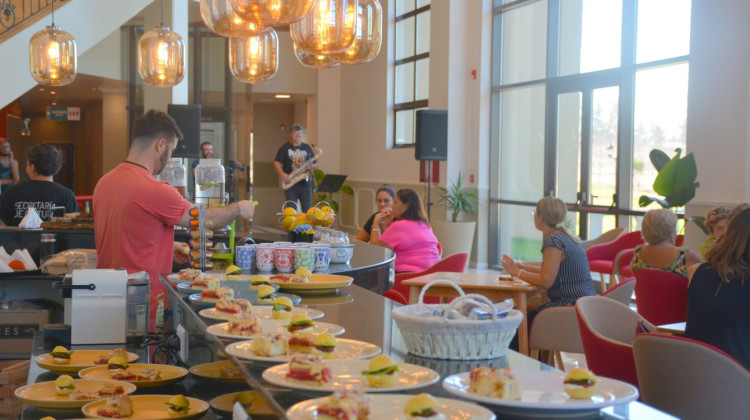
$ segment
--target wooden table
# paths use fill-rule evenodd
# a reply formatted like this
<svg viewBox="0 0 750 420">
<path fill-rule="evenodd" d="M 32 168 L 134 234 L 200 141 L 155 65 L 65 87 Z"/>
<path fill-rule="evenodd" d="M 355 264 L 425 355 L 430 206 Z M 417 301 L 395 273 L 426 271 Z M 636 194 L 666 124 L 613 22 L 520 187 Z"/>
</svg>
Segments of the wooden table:
<svg viewBox="0 0 750 420">
<path fill-rule="evenodd" d="M 528 341 L 528 327 L 526 322 L 527 310 L 527 295 L 539 290 L 538 287 L 517 279 L 510 281 L 499 281 L 499 273 L 471 273 L 438 272 L 402 281 L 402 284 L 410 287 L 409 303 L 417 303 L 419 295 L 425 285 L 433 280 L 448 280 L 457 284 L 466 294 L 473 293 L 480 294 L 495 302 L 501 301 L 509 297 L 513 298 L 516 309 L 522 312 L 524 319 L 518 329 L 519 352 L 525 355 L 529 354 Z M 437 296 L 443 298 L 459 296 L 458 292 L 448 285 L 439 284 L 430 287 L 426 292 L 425 296 Z"/>
<path fill-rule="evenodd" d="M 675 335 L 683 336 L 685 332 L 686 322 L 680 322 L 678 323 L 668 324 L 657 326 L 657 330 L 661 332 L 666 332 Z"/>
</svg>

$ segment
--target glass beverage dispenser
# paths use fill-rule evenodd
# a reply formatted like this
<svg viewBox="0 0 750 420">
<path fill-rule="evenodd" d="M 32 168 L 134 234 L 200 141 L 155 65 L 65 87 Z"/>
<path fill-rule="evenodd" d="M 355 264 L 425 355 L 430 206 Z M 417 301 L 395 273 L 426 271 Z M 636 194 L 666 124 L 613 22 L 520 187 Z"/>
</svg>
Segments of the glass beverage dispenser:
<svg viewBox="0 0 750 420">
<path fill-rule="evenodd" d="M 199 164 L 195 170 L 195 204 L 206 204 L 210 207 L 224 206 L 225 194 L 225 171 L 220 159 L 200 159 Z"/>
<path fill-rule="evenodd" d="M 176 188 L 181 195 L 187 199 L 188 199 L 187 186 L 187 171 L 185 166 L 182 161 L 182 158 L 171 158 L 160 174 L 161 179 L 166 181 Z"/>
</svg>

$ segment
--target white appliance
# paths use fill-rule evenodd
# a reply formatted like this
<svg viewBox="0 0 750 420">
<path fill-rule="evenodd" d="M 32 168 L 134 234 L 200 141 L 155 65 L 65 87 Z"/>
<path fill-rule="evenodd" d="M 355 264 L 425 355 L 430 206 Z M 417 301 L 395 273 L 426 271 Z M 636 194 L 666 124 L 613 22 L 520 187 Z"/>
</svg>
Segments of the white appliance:
<svg viewBox="0 0 750 420">
<path fill-rule="evenodd" d="M 127 315 L 127 294 L 128 276 L 126 270 L 104 269 L 79 269 L 72 272 L 72 283 L 73 287 L 70 305 L 66 309 L 66 314 L 70 313 L 69 322 L 71 326 L 71 344 L 97 344 L 126 343 Z"/>
</svg>

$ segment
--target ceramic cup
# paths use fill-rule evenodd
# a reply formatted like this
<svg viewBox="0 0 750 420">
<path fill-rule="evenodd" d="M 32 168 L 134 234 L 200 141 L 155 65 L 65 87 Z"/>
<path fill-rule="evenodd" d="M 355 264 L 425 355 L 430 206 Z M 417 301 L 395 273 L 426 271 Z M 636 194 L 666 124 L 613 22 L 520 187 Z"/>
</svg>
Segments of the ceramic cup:
<svg viewBox="0 0 750 420">
<path fill-rule="evenodd" d="M 295 247 L 285 247 L 277 247 L 275 251 L 275 266 L 278 271 L 284 273 L 288 273 L 294 271 L 295 255 Z"/>
<path fill-rule="evenodd" d="M 235 257 L 236 265 L 242 269 L 247 270 L 251 269 L 253 265 L 256 258 L 256 254 L 255 245 L 254 244 L 250 245 L 236 246 L 235 249 Z"/>
<path fill-rule="evenodd" d="M 315 252 L 314 248 L 308 247 L 296 247 L 294 253 L 295 251 L 294 260 L 294 265 L 295 271 L 301 267 L 305 267 L 311 272 L 315 269 Z"/>
<path fill-rule="evenodd" d="M 272 271 L 274 267 L 274 248 L 267 246 L 256 246 L 256 265 L 259 271 Z"/>
<path fill-rule="evenodd" d="M 331 257 L 331 248 L 329 244 L 316 244 L 313 248 L 315 255 L 315 260 L 314 271 L 319 272 L 323 272 L 327 271 L 330 263 Z"/>
</svg>

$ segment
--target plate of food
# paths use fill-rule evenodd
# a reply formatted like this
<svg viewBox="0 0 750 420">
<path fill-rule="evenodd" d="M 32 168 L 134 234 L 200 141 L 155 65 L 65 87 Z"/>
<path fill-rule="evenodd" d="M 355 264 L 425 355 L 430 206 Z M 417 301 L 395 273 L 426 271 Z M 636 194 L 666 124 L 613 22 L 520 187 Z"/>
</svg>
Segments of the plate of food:
<svg viewBox="0 0 750 420">
<path fill-rule="evenodd" d="M 103 379 L 130 382 L 140 388 L 145 388 L 163 386 L 181 381 L 189 372 L 185 369 L 177 366 L 158 364 L 134 364 L 114 365 L 111 363 L 108 365 L 93 367 L 81 370 L 78 374 L 81 378 L 88 379 Z"/>
<path fill-rule="evenodd" d="M 236 283 L 241 283 L 238 281 L 234 282 L 226 281 L 222 281 L 218 279 L 210 278 L 205 278 L 191 282 L 184 282 L 178 283 L 176 287 L 178 291 L 183 294 L 193 294 L 197 292 L 200 292 L 206 289 L 218 288 L 224 286 L 224 287 Z M 277 291 L 279 290 L 280 286 L 276 284 L 268 284 Z"/>
<path fill-rule="evenodd" d="M 70 376 L 63 374 L 54 381 L 34 383 L 15 389 L 15 396 L 23 404 L 45 409 L 73 409 L 82 407 L 89 402 L 110 396 L 121 394 L 128 395 L 133 393 L 136 389 L 135 385 L 118 381 L 106 380 L 74 379 Z"/>
<path fill-rule="evenodd" d="M 268 400 L 259 391 L 245 391 L 241 392 L 235 392 L 218 396 L 211 400 L 209 403 L 212 409 L 226 415 L 231 416 L 235 402 L 240 403 L 248 414 L 254 418 L 266 416 L 272 416 L 276 418 L 281 417 L 281 413 L 273 409 Z"/>
<path fill-rule="evenodd" d="M 288 362 L 290 357 L 288 353 L 298 352 L 324 354 L 329 353 L 326 341 L 331 337 L 324 336 L 319 338 L 318 344 L 325 345 L 321 350 L 317 348 L 314 335 L 302 334 L 291 337 L 279 336 L 258 336 L 254 339 L 236 342 L 224 347 L 227 353 L 241 359 L 250 360 L 260 364 L 276 364 Z M 364 359 L 372 357 L 382 352 L 379 346 L 369 343 L 357 340 L 338 338 L 336 342 L 334 358 L 339 359 Z"/>
<path fill-rule="evenodd" d="M 446 377 L 442 385 L 446 391 L 459 397 L 498 407 L 501 411 L 521 415 L 545 416 L 556 415 L 569 415 L 574 416 L 589 412 L 595 412 L 604 407 L 626 403 L 637 399 L 639 394 L 637 389 L 631 385 L 618 380 L 602 377 L 596 377 L 588 370 L 575 368 L 568 373 L 553 371 L 536 371 L 500 369 L 492 369 L 481 366 L 471 371 Z"/>
<path fill-rule="evenodd" d="M 301 291 L 323 291 L 350 286 L 353 281 L 353 277 L 339 275 L 327 274 L 312 274 L 308 276 L 304 276 L 296 274 L 275 274 L 270 277 L 271 282 L 278 285 L 282 290 Z"/>
<path fill-rule="evenodd" d="M 195 419 L 202 417 L 209 410 L 209 404 L 196 398 L 186 397 L 179 395 L 140 395 L 108 398 L 86 404 L 82 409 L 84 415 L 88 418 L 130 418 L 142 420 L 171 420 L 178 419 L 182 420 Z"/>
<path fill-rule="evenodd" d="M 43 354 L 35 357 L 34 360 L 41 368 L 60 373 L 75 373 L 85 368 L 100 365 L 106 365 L 109 359 L 116 356 L 125 358 L 129 362 L 134 362 L 140 357 L 136 354 L 128 352 L 121 348 L 110 350 L 70 350 L 61 346 L 57 346 L 49 353 Z"/>
<path fill-rule="evenodd" d="M 263 378 L 271 384 L 301 390 L 320 392 L 331 392 L 349 386 L 362 388 L 367 393 L 397 392 L 421 388 L 435 383 L 440 379 L 440 375 L 434 370 L 420 366 L 404 363 L 396 363 L 387 355 L 381 354 L 369 360 L 324 360 L 319 361 L 330 370 L 330 380 L 321 382 L 317 381 L 299 380 L 294 378 L 295 360 L 268 368 L 263 373 Z M 303 362 L 299 367 L 304 370 L 308 367 Z"/>
<path fill-rule="evenodd" d="M 435 398 L 427 394 L 410 395 L 406 394 L 383 394 L 363 395 L 354 390 L 347 389 L 336 392 L 331 396 L 303 401 L 289 408 L 286 416 L 291 420 L 311 420 L 318 419 L 321 415 L 326 414 L 334 418 L 344 409 L 351 418 L 365 417 L 365 413 L 369 413 L 369 419 L 392 419 L 405 420 L 413 418 L 430 418 L 423 415 L 411 417 L 411 413 L 420 414 L 426 411 L 436 413 L 434 417 L 449 420 L 495 420 L 495 416 L 491 411 L 474 403 L 448 398 Z"/>
<path fill-rule="evenodd" d="M 284 320 L 260 319 L 251 315 L 245 318 L 235 318 L 227 322 L 211 325 L 205 330 L 209 333 L 221 338 L 238 339 L 244 340 L 258 334 L 264 333 L 290 335 L 294 332 L 289 329 L 305 326 L 305 332 L 316 333 L 321 333 L 326 332 L 337 337 L 345 332 L 345 328 L 335 324 L 313 321 L 304 314 L 298 314 L 299 320 Z"/>
<path fill-rule="evenodd" d="M 215 275 L 208 275 L 197 269 L 187 268 L 189 269 L 180 270 L 179 272 L 170 274 L 167 275 L 167 280 L 171 282 L 176 284 L 182 282 L 192 282 L 196 280 L 208 277 L 212 277 Z M 218 275 L 218 273 L 215 274 Z"/>
<path fill-rule="evenodd" d="M 322 318 L 324 316 L 324 312 L 316 309 L 297 307 L 292 307 L 288 318 L 296 314 L 306 314 L 309 318 L 314 319 Z M 215 320 L 228 320 L 232 315 L 218 311 L 214 308 L 206 308 L 199 311 L 199 315 L 205 318 Z M 275 318 L 274 313 L 274 306 L 258 306 L 251 308 L 251 313 L 261 319 L 271 319 Z"/>
<path fill-rule="evenodd" d="M 222 360 L 220 361 L 207 363 L 191 366 L 189 372 L 194 375 L 203 379 L 226 383 L 244 383 L 245 381 L 243 374 L 237 366 L 232 362 L 228 360 Z"/>
<path fill-rule="evenodd" d="M 285 297 L 291 300 L 293 305 L 297 305 L 302 301 L 301 297 L 297 295 L 277 292 L 270 286 L 263 286 L 269 288 L 265 290 L 259 290 L 256 296 L 255 292 L 250 292 L 253 298 L 248 297 L 252 305 L 267 306 L 272 306 L 274 300 L 278 297 Z M 220 287 L 221 295 L 213 295 L 207 298 L 206 291 L 190 295 L 188 300 L 194 305 L 203 308 L 210 308 L 215 307 L 217 300 L 230 299 L 234 297 L 234 291 L 230 292 L 231 288 L 225 287 Z M 261 293 L 269 292 L 265 294 Z"/>
</svg>

